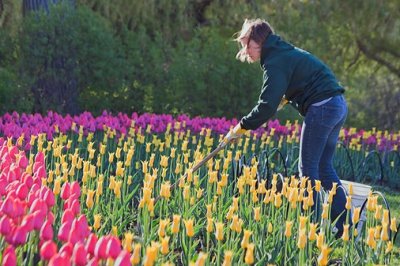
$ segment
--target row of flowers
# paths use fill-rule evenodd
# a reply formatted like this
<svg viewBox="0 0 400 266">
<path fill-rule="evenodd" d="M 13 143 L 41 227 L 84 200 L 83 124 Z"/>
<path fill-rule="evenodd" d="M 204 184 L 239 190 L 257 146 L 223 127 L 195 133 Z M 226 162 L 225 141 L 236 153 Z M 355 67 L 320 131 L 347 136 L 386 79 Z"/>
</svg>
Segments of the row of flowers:
<svg viewBox="0 0 400 266">
<path fill-rule="evenodd" d="M 166 114 L 154 114 L 146 113 L 141 115 L 134 113 L 130 116 L 120 113 L 113 115 L 105 111 L 100 116 L 94 117 L 90 112 L 85 112 L 77 116 L 72 117 L 69 115 L 63 116 L 50 111 L 44 116 L 37 114 L 29 114 L 7 113 L 0 117 L 0 135 L 17 139 L 24 139 L 28 151 L 30 147 L 29 142 L 31 135 L 35 136 L 40 133 L 46 133 L 48 141 L 60 132 L 65 133 L 72 131 L 77 132 L 81 129 L 86 136 L 89 132 L 103 131 L 107 128 L 113 130 L 117 136 L 124 135 L 128 135 L 132 127 L 136 129 L 141 128 L 144 130 L 149 128 L 149 132 L 156 133 L 164 133 L 171 129 L 177 131 L 184 131 L 189 130 L 194 133 L 198 133 L 205 129 L 211 130 L 215 135 L 227 133 L 231 127 L 238 123 L 237 119 L 215 118 L 205 118 L 197 117 L 191 118 L 185 115 L 180 115 L 176 117 Z M 371 130 L 358 130 L 355 128 L 346 128 L 341 131 L 340 139 L 352 148 L 360 150 L 362 147 L 370 149 L 376 149 L 382 151 L 397 150 L 400 142 L 400 132 L 392 132 L 376 130 L 375 128 Z M 297 121 L 293 123 L 287 122 L 283 125 L 277 120 L 270 120 L 266 126 L 251 132 L 259 137 L 266 133 L 273 136 L 278 139 L 281 137 L 287 138 L 291 138 L 298 142 L 301 126 Z"/>
<path fill-rule="evenodd" d="M 289 265 L 327 265 L 330 259 L 339 257 L 346 266 L 373 263 L 390 263 L 397 223 L 395 218 L 389 219 L 388 212 L 374 195 L 369 196 L 365 226 L 360 228 L 357 224 L 360 218 L 360 208 L 351 210 L 351 188 L 347 204 L 346 221 L 344 233 L 340 239 L 336 239 L 332 231 L 334 225 L 330 218 L 331 204 L 336 193 L 336 186 L 326 193 L 322 190 L 319 182 L 313 187 L 308 179 L 283 178 L 282 189 L 278 189 L 278 175 L 273 175 L 273 179 L 258 182 L 258 163 L 255 157 L 239 176 L 232 175 L 232 161 L 238 159 L 250 145 L 247 138 L 233 150 L 225 149 L 195 174 L 190 171 L 195 162 L 199 162 L 212 147 L 212 130 L 208 129 L 198 135 L 171 124 L 177 131 L 165 130 L 165 134 L 152 134 L 151 127 L 146 127 L 146 132 L 132 126 L 132 120 L 127 136 L 118 136 L 108 125 L 102 138 L 95 138 L 91 132 L 84 133 L 84 127 L 71 125 L 72 132 L 58 132 L 49 140 L 47 134 L 39 134 L 29 140 L 30 149 L 26 153 L 18 149 L 19 139 L 0 139 L 0 212 L 1 216 L 0 227 L 0 249 L 3 254 L 3 263 L 37 264 L 38 260 L 49 261 L 50 265 L 60 264 L 95 265 L 101 261 L 121 265 L 140 264 L 147 265 L 176 263 L 204 265 L 259 264 L 275 263 Z M 312 208 L 315 204 L 314 192 L 319 200 L 323 200 L 321 217 L 313 215 Z"/>
</svg>

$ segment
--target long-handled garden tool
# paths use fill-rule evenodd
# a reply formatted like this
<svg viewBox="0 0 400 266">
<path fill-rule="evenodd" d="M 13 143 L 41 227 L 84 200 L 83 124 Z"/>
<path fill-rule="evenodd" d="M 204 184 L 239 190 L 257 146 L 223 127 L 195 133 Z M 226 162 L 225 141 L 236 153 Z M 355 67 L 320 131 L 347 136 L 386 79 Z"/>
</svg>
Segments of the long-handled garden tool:
<svg viewBox="0 0 400 266">
<path fill-rule="evenodd" d="M 201 161 L 193 167 L 192 167 L 190 171 L 193 173 L 196 171 L 208 161 L 212 158 L 219 152 L 226 147 L 226 145 L 230 142 L 221 141 L 218 145 L 216 149 L 215 149 L 211 152 Z M 171 186 L 171 190 L 173 190 L 176 186 L 178 184 L 179 180 L 178 180 L 173 184 Z M 159 196 L 155 199 L 155 203 L 156 202 L 159 200 L 160 196 Z M 186 178 L 187 174 L 187 172 L 185 175 Z"/>
</svg>

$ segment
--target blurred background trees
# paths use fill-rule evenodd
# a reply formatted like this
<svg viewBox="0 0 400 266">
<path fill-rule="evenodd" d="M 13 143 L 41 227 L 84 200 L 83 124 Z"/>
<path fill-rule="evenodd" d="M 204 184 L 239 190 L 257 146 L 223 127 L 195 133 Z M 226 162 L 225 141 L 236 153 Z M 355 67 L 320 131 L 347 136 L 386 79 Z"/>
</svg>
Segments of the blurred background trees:
<svg viewBox="0 0 400 266">
<path fill-rule="evenodd" d="M 149 112 L 211 116 L 240 117 L 248 113 L 256 102 L 260 90 L 262 74 L 258 64 L 243 64 L 234 59 L 238 48 L 232 40 L 233 34 L 239 30 L 244 19 L 260 17 L 268 20 L 279 35 L 293 44 L 311 52 L 326 62 L 332 69 L 345 87 L 350 110 L 347 125 L 366 128 L 400 129 L 400 113 L 396 110 L 400 104 L 400 54 L 397 49 L 400 43 L 400 3 L 396 0 L 328 0 L 324 1 L 302 0 L 156 0 L 118 0 L 114 1 L 98 0 L 0 0 L 0 114 L 15 110 L 19 112 L 45 112 L 49 110 L 72 114 L 87 110 L 97 114 L 105 109 L 115 112 Z M 277 115 L 282 120 L 300 118 L 296 111 L 288 107 Z"/>
</svg>

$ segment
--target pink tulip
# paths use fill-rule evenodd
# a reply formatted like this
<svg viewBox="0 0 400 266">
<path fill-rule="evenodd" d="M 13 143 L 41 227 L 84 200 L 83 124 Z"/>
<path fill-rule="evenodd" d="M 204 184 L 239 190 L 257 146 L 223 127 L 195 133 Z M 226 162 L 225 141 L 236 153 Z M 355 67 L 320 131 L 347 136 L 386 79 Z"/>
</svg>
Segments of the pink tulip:
<svg viewBox="0 0 400 266">
<path fill-rule="evenodd" d="M 33 201 L 33 202 L 30 208 L 30 211 L 33 212 L 37 211 L 39 210 L 44 212 L 45 213 L 49 212 L 48 211 L 48 209 L 47 205 L 44 200 L 37 198 Z"/>
<path fill-rule="evenodd" d="M 12 245 L 8 245 L 6 249 L 4 250 L 3 257 L 2 265 L 12 266 L 17 265 L 17 260 L 15 250 L 13 246 Z"/>
<path fill-rule="evenodd" d="M 89 261 L 87 265 L 88 266 L 98 266 L 99 264 L 99 262 L 98 258 L 94 257 L 90 260 Z"/>
<path fill-rule="evenodd" d="M 25 172 L 24 172 L 21 177 L 21 178 L 24 184 L 25 183 L 29 189 L 30 188 L 31 188 L 33 184 L 33 179 L 31 175 Z"/>
<path fill-rule="evenodd" d="M 74 199 L 78 199 L 81 193 L 81 191 L 79 183 L 76 181 L 75 181 L 71 183 L 70 188 L 70 197 L 72 197 Z"/>
<path fill-rule="evenodd" d="M 62 199 L 67 200 L 69 198 L 70 194 L 70 183 L 66 182 L 67 183 L 64 183 L 61 189 L 61 197 Z"/>
<path fill-rule="evenodd" d="M 0 233 L 5 236 L 9 234 L 11 230 L 11 222 L 10 218 L 4 215 L 0 220 Z"/>
<path fill-rule="evenodd" d="M 68 222 L 66 221 L 73 223 L 71 222 L 75 219 L 75 215 L 74 212 L 70 209 L 68 209 L 64 211 L 62 217 L 61 223 L 64 224 L 62 223 Z"/>
<path fill-rule="evenodd" d="M 115 261 L 114 266 L 128 266 L 132 265 L 130 261 L 130 255 L 126 250 L 122 250 Z"/>
<path fill-rule="evenodd" d="M 27 165 L 28 167 L 29 161 L 24 154 L 20 157 L 18 164 L 20 168 L 25 169 L 26 169 Z"/>
<path fill-rule="evenodd" d="M 38 152 L 35 157 L 35 162 L 39 162 L 43 164 L 44 164 L 45 158 L 44 153 L 42 152 Z"/>
<path fill-rule="evenodd" d="M 34 225 L 35 215 L 31 213 L 28 214 L 24 217 L 22 221 L 21 226 L 25 226 L 27 228 L 28 232 L 30 232 L 34 229 Z"/>
<path fill-rule="evenodd" d="M 46 220 L 41 228 L 39 237 L 40 237 L 41 240 L 50 240 L 52 239 L 54 234 L 53 232 L 53 228 L 51 224 L 48 220 Z"/>
<path fill-rule="evenodd" d="M 5 200 L 4 200 L 2 205 L 0 209 L 0 211 L 9 216 L 12 217 L 14 209 L 14 199 L 12 198 L 8 195 Z"/>
<path fill-rule="evenodd" d="M 50 260 L 48 266 L 69 266 L 71 265 L 70 260 L 66 257 L 62 255 L 64 254 L 59 253 L 57 254 L 55 254 Z"/>
<path fill-rule="evenodd" d="M 78 222 L 79 229 L 82 234 L 83 238 L 87 238 L 89 236 L 90 232 L 90 231 L 86 216 L 83 214 L 78 218 L 77 222 Z"/>
<path fill-rule="evenodd" d="M 53 191 L 49 190 L 48 189 L 44 196 L 44 199 L 46 203 L 49 208 L 53 207 L 55 204 L 55 197 Z"/>
<path fill-rule="evenodd" d="M 27 239 L 28 230 L 27 229 L 25 226 L 18 226 L 14 232 L 13 231 L 13 236 L 12 241 L 15 246 L 22 245 L 26 243 Z"/>
<path fill-rule="evenodd" d="M 46 217 L 46 213 L 44 211 L 38 210 L 33 213 L 34 215 L 34 229 L 36 230 L 40 230 L 44 222 Z"/>
<path fill-rule="evenodd" d="M 65 210 L 70 209 L 74 213 L 74 217 L 75 216 L 79 214 L 80 214 L 80 204 L 79 199 L 73 199 L 72 197 L 66 200 L 65 200 L 63 208 Z"/>
<path fill-rule="evenodd" d="M 55 219 L 53 212 L 49 212 L 47 215 L 47 219 L 50 224 L 53 224 Z"/>
<path fill-rule="evenodd" d="M 102 259 L 106 259 L 107 257 L 107 246 L 109 238 L 109 236 L 101 236 L 97 242 L 95 247 L 94 254 L 97 258 Z"/>
<path fill-rule="evenodd" d="M 64 244 L 61 248 L 59 252 L 61 255 L 61 253 L 65 253 L 68 258 L 72 256 L 73 252 L 74 246 L 72 243 L 68 242 Z"/>
<path fill-rule="evenodd" d="M 40 255 L 42 259 L 47 261 L 51 259 L 56 253 L 57 255 L 57 247 L 55 243 L 51 240 L 47 240 L 49 241 L 44 242 L 40 249 Z"/>
<path fill-rule="evenodd" d="M 107 245 L 106 250 L 107 255 L 111 257 L 115 260 L 118 256 L 121 251 L 121 245 L 120 241 L 117 237 L 113 236 L 112 235 L 108 241 Z"/>
<path fill-rule="evenodd" d="M 6 195 L 6 188 L 7 182 L 5 178 L 1 178 L 0 176 L 0 198 Z"/>
<path fill-rule="evenodd" d="M 27 205 L 25 201 L 23 201 L 18 198 L 17 197 L 14 201 L 14 217 L 20 217 L 24 215 L 25 213 L 26 205 Z"/>
<path fill-rule="evenodd" d="M 83 266 L 86 265 L 87 261 L 87 252 L 83 244 L 81 243 L 75 244 L 72 256 L 72 260 L 75 264 L 79 266 Z"/>
<path fill-rule="evenodd" d="M 68 240 L 69 235 L 71 228 L 72 222 L 64 222 L 59 229 L 58 233 L 57 237 L 58 235 L 59 240 L 64 241 L 62 242 L 67 242 Z"/>
<path fill-rule="evenodd" d="M 17 189 L 16 191 L 17 195 L 21 200 L 25 200 L 28 194 L 28 189 L 27 185 L 26 185 L 23 183 L 21 183 Z"/>
<path fill-rule="evenodd" d="M 47 177 L 47 173 L 45 167 L 42 165 L 34 172 L 34 176 L 38 178 L 41 181 L 42 178 L 46 178 Z"/>
<path fill-rule="evenodd" d="M 88 253 L 91 253 L 89 254 L 94 255 L 95 247 L 98 240 L 98 239 L 96 235 L 96 234 L 91 233 L 88 238 L 86 242 L 86 246 L 85 247 Z"/>
</svg>

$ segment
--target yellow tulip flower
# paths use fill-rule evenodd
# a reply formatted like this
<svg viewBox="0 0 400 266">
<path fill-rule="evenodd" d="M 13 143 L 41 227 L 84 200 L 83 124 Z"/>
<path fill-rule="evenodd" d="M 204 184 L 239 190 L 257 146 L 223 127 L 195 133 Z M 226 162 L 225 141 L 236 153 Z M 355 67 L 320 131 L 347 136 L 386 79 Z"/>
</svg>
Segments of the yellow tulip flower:
<svg viewBox="0 0 400 266">
<path fill-rule="evenodd" d="M 369 228 L 368 231 L 368 235 L 366 241 L 367 245 L 371 248 L 375 248 L 376 246 L 376 242 L 374 238 L 375 230 L 375 228 Z"/>
<path fill-rule="evenodd" d="M 383 223 L 385 224 L 382 224 L 382 228 L 381 232 L 380 239 L 384 241 L 388 241 L 389 239 L 389 227 L 387 223 Z"/>
<path fill-rule="evenodd" d="M 349 240 L 349 224 L 345 224 L 347 225 L 343 225 L 343 232 L 342 237 L 341 237 L 344 242 L 350 241 Z"/>
<path fill-rule="evenodd" d="M 169 181 L 164 182 L 166 183 L 161 184 L 160 192 L 160 196 L 166 199 L 169 199 L 171 195 L 171 191 L 170 190 L 171 186 Z"/>
<path fill-rule="evenodd" d="M 254 219 L 255 221 L 259 221 L 261 219 L 261 215 L 260 212 L 261 211 L 260 207 L 255 207 L 253 208 L 254 214 Z"/>
<path fill-rule="evenodd" d="M 393 245 L 391 241 L 388 241 L 387 244 L 387 246 L 385 250 L 385 254 L 387 254 L 391 252 L 393 248 Z"/>
<path fill-rule="evenodd" d="M 217 222 L 215 225 L 215 236 L 218 241 L 222 241 L 224 237 L 223 229 L 224 227 L 224 223 L 221 222 Z"/>
<path fill-rule="evenodd" d="M 310 227 L 308 237 L 310 241 L 313 241 L 317 239 L 316 229 L 317 229 L 318 224 L 314 223 L 310 223 Z"/>
<path fill-rule="evenodd" d="M 247 248 L 245 256 L 245 263 L 248 264 L 253 264 L 254 262 L 254 251 L 255 245 L 252 243 L 247 245 Z"/>
<path fill-rule="evenodd" d="M 224 254 L 224 260 L 222 266 L 231 266 L 232 264 L 233 252 L 229 250 L 226 250 Z"/>
<path fill-rule="evenodd" d="M 95 190 L 90 190 L 90 188 L 87 192 L 86 205 L 88 209 L 91 209 L 92 208 L 94 204 L 94 200 L 93 197 L 94 199 Z"/>
<path fill-rule="evenodd" d="M 320 192 L 321 190 L 321 181 L 319 180 L 315 180 L 315 191 Z"/>
<path fill-rule="evenodd" d="M 354 210 L 352 220 L 353 224 L 355 224 L 359 221 L 360 217 L 360 213 L 361 207 L 356 207 L 358 208 L 354 208 Z"/>
<path fill-rule="evenodd" d="M 193 225 L 194 221 L 193 219 L 189 219 L 185 220 L 185 219 L 183 220 L 185 225 L 186 231 L 187 236 L 192 237 L 193 237 L 195 233 L 194 234 L 194 230 Z"/>
<path fill-rule="evenodd" d="M 130 253 L 131 253 L 133 249 L 132 250 L 133 234 L 129 232 L 126 232 L 124 235 L 123 248 Z"/>
<path fill-rule="evenodd" d="M 165 238 L 164 236 L 161 240 L 161 252 L 164 256 L 165 255 L 169 253 L 169 238 L 167 235 Z"/>
<path fill-rule="evenodd" d="M 206 262 L 207 258 L 207 253 L 201 252 L 200 252 L 196 261 L 195 265 L 198 266 L 204 266 Z"/>
<path fill-rule="evenodd" d="M 214 221 L 213 223 L 213 218 L 207 218 L 207 224 L 206 229 L 208 233 L 211 233 L 213 230 L 213 225 Z"/>
<path fill-rule="evenodd" d="M 325 236 L 326 235 L 322 232 L 320 232 L 317 237 L 317 244 L 316 242 L 317 247 L 321 250 L 324 244 Z"/>
<path fill-rule="evenodd" d="M 306 229 L 300 229 L 299 232 L 297 245 L 299 249 L 304 249 L 306 245 L 307 241 Z"/>
<path fill-rule="evenodd" d="M 299 230 L 306 229 L 306 225 L 308 220 L 308 217 L 306 216 L 300 216 L 299 219 Z"/>
<path fill-rule="evenodd" d="M 173 234 L 177 234 L 179 231 L 180 226 L 180 222 L 181 216 L 179 215 L 173 215 L 173 219 L 172 226 L 171 230 Z"/>
<path fill-rule="evenodd" d="M 324 203 L 323 206 L 323 210 L 322 215 L 321 215 L 323 219 L 328 219 L 329 210 L 329 206 L 331 206 L 327 203 Z"/>
<path fill-rule="evenodd" d="M 351 196 L 346 196 L 346 202 L 345 207 L 347 210 L 351 210 L 352 205 L 351 201 L 351 199 L 352 201 Z"/>
<path fill-rule="evenodd" d="M 274 200 L 274 204 L 276 208 L 281 208 L 279 207 L 283 204 L 282 203 L 281 193 L 277 193 L 275 196 Z"/>
<path fill-rule="evenodd" d="M 397 226 L 396 219 L 395 217 L 391 219 L 390 228 L 392 232 L 397 232 Z"/>
<path fill-rule="evenodd" d="M 165 230 L 169 223 L 170 222 L 168 218 L 166 219 L 160 219 L 158 232 L 158 236 L 161 238 L 165 237 Z"/>
<path fill-rule="evenodd" d="M 252 233 L 252 231 L 245 229 L 244 232 L 243 238 L 241 242 L 241 247 L 243 248 L 247 248 L 249 244 L 250 237 Z"/>
<path fill-rule="evenodd" d="M 324 266 L 328 265 L 329 259 L 329 254 L 331 250 L 328 246 L 324 244 L 321 248 L 321 252 L 317 260 L 319 266 Z"/>
<path fill-rule="evenodd" d="M 293 221 L 286 221 L 285 226 L 285 231 L 284 235 L 288 238 L 292 235 L 291 228 L 292 230 Z"/>
<path fill-rule="evenodd" d="M 382 224 L 385 223 L 389 224 L 390 220 L 389 222 L 389 210 L 385 209 L 383 211 Z"/>
<path fill-rule="evenodd" d="M 95 214 L 94 217 L 94 222 L 93 227 L 96 231 L 97 230 L 100 228 L 101 222 L 101 218 L 102 218 L 100 214 Z"/>
<path fill-rule="evenodd" d="M 272 233 L 273 229 L 273 226 L 271 222 L 269 222 L 268 225 L 268 230 L 267 228 L 268 232 L 268 233 Z"/>
</svg>

